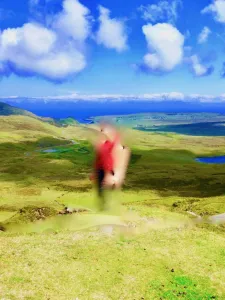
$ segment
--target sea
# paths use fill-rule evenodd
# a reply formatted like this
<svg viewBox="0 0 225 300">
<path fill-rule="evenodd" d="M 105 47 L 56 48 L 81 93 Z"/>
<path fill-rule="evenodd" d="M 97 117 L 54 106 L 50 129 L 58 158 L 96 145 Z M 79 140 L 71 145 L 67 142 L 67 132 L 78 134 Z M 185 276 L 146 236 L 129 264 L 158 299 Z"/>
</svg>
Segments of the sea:
<svg viewBox="0 0 225 300">
<path fill-rule="evenodd" d="M 90 117 L 117 115 L 124 115 L 142 113 L 160 112 L 165 113 L 200 113 L 202 112 L 219 113 L 225 114 L 225 103 L 203 103 L 196 101 L 189 102 L 181 101 L 144 101 L 140 100 L 136 101 L 135 100 L 129 101 L 124 100 L 112 101 L 88 101 L 84 100 L 70 101 L 49 100 L 41 99 L 36 100 L 24 99 L 5 99 L 2 101 L 15 106 L 27 110 L 41 117 L 51 117 L 57 119 L 72 117 L 81 123 L 90 123 Z"/>
<path fill-rule="evenodd" d="M 112 101 L 108 100 L 102 101 L 88 101 L 84 100 L 70 101 L 65 100 L 61 101 L 57 100 L 36 99 L 5 99 L 5 102 L 12 105 L 29 111 L 41 117 L 49 117 L 57 119 L 61 119 L 71 117 L 75 119 L 79 122 L 88 124 L 93 123 L 93 117 L 102 116 L 108 116 L 125 115 L 143 113 L 214 113 L 225 114 L 225 107 L 224 103 L 203 103 L 196 101 L 189 102 L 181 101 L 148 101 L 136 100 L 128 101 L 124 100 Z M 160 132 L 174 132 L 180 134 L 199 136 L 225 136 L 225 127 L 223 122 L 203 122 L 205 123 L 170 125 L 155 126 L 154 128 L 146 128 L 139 126 L 138 130 Z"/>
</svg>

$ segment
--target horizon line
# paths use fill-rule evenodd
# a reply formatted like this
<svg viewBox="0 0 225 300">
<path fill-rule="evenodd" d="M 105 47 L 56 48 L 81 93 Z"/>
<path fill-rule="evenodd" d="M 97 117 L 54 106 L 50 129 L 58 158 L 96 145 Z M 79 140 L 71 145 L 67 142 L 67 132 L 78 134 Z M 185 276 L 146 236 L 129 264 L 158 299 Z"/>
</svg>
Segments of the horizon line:
<svg viewBox="0 0 225 300">
<path fill-rule="evenodd" d="M 41 96 L 31 96 L 33 97 L 25 96 L 0 96 L 0 99 L 23 100 L 41 100 L 46 101 L 50 100 L 57 101 L 95 101 L 99 102 L 106 101 L 118 102 L 125 101 L 156 101 L 160 102 L 165 101 L 177 101 L 188 102 L 193 101 L 208 102 L 212 102 L 216 101 L 221 102 L 225 102 L 225 94 L 218 95 L 200 94 L 185 94 L 178 92 L 172 92 L 168 93 L 158 93 L 140 94 L 138 95 L 132 94 L 85 94 L 73 93 L 65 95 Z"/>
</svg>

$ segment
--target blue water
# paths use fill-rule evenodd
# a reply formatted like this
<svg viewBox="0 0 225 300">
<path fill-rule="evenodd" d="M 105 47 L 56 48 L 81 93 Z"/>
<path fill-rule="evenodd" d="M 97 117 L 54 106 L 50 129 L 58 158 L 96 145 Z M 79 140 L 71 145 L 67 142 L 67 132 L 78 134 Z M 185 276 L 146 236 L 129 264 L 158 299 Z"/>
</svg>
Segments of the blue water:
<svg viewBox="0 0 225 300">
<path fill-rule="evenodd" d="M 208 164 L 225 164 L 225 156 L 218 156 L 216 157 L 201 157 L 196 159 L 197 162 Z"/>
<path fill-rule="evenodd" d="M 68 101 L 54 101 L 56 100 L 46 101 L 42 99 L 30 101 L 29 99 L 23 99 L 23 101 L 17 103 L 11 99 L 6 99 L 5 102 L 32 112 L 37 115 L 43 117 L 50 117 L 58 119 L 72 117 L 81 123 L 93 123 L 91 117 L 99 116 L 118 115 L 122 115 L 142 113 L 152 112 L 175 113 L 193 113 L 198 112 L 225 113 L 225 107 L 224 103 L 200 103 L 193 101 L 192 103 L 179 101 L 157 102 L 144 101 L 140 100 L 136 101 L 126 101 L 114 102 L 110 101 L 102 102 L 84 101 L 82 100 L 74 102 Z M 209 123 L 205 122 L 203 123 L 191 124 L 169 125 L 154 126 L 154 128 L 146 128 L 139 126 L 137 129 L 145 131 L 160 132 L 171 132 L 188 135 L 197 136 L 225 136 L 225 127 L 222 122 L 220 123 Z"/>
<path fill-rule="evenodd" d="M 76 151 L 83 154 L 89 154 L 90 152 L 87 148 L 83 147 L 80 147 L 76 149 L 71 148 L 55 149 L 48 149 L 38 150 L 36 151 L 40 151 L 42 153 L 64 153 Z"/>
<path fill-rule="evenodd" d="M 11 99 L 4 99 L 5 102 L 14 106 L 25 109 L 41 117 L 50 117 L 58 119 L 72 117 L 82 123 L 91 123 L 90 117 L 99 116 L 118 115 L 122 115 L 153 112 L 174 113 L 181 113 L 179 112 L 187 113 L 204 112 L 225 113 L 225 107 L 224 103 L 206 103 L 178 101 L 164 101 L 160 102 L 154 101 L 144 101 L 140 100 L 134 101 L 129 101 L 125 100 L 118 102 L 113 102 L 109 101 L 105 102 L 85 101 L 82 100 L 74 102 L 70 101 L 57 101 L 53 100 L 49 101 L 42 99 L 30 101 L 29 99 L 24 99 L 20 102 L 16 102 Z"/>
<path fill-rule="evenodd" d="M 47 150 L 43 150 L 40 152 L 47 153 L 55 153 L 59 150 L 53 149 L 45 149 Z"/>
</svg>

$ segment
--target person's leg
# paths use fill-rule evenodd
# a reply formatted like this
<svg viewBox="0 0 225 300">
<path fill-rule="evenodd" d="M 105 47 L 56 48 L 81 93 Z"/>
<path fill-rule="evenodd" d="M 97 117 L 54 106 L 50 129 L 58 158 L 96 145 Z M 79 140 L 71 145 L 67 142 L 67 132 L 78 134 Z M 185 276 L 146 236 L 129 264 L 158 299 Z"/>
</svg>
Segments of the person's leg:
<svg viewBox="0 0 225 300">
<path fill-rule="evenodd" d="M 100 210 L 104 210 L 105 206 L 105 199 L 104 184 L 103 185 L 105 174 L 104 170 L 97 170 L 97 190 L 100 203 L 99 202 L 100 208 Z"/>
<path fill-rule="evenodd" d="M 108 198 L 109 194 L 108 196 L 109 191 L 106 191 L 106 189 L 104 185 L 104 181 L 105 177 L 107 174 L 104 170 L 98 170 L 96 171 L 97 183 L 97 189 L 99 201 L 100 210 L 105 210 L 107 207 L 109 199 Z M 108 190 L 116 190 L 116 184 L 112 184 L 111 188 L 108 187 Z M 115 175 L 114 171 L 111 171 L 110 174 L 114 176 Z"/>
</svg>

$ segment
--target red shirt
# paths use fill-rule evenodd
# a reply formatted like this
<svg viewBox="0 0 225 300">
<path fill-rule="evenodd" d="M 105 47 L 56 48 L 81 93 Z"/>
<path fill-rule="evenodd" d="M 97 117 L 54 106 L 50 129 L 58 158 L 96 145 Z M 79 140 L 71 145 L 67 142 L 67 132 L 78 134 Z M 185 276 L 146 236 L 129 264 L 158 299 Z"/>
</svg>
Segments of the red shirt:
<svg viewBox="0 0 225 300">
<path fill-rule="evenodd" d="M 112 153 L 115 145 L 118 141 L 119 140 L 119 136 L 114 140 L 116 141 L 112 142 L 108 140 L 106 141 L 98 147 L 96 160 L 95 163 L 95 168 L 98 170 L 102 170 L 111 172 L 114 168 L 114 161 Z"/>
</svg>

